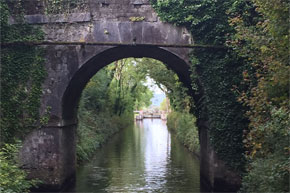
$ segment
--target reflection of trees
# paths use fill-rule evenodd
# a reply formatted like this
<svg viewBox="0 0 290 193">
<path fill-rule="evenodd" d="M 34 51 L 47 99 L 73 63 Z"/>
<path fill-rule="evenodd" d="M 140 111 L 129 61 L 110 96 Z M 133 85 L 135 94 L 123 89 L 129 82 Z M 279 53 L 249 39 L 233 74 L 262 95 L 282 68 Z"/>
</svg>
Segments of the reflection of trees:
<svg viewBox="0 0 290 193">
<path fill-rule="evenodd" d="M 135 128 L 129 128 L 124 130 L 111 140 L 107 145 L 100 149 L 95 160 L 87 169 L 87 174 L 82 175 L 84 179 L 82 183 L 85 189 L 77 189 L 77 191 L 94 191 L 104 189 L 109 192 L 136 192 L 141 191 L 148 192 L 149 190 L 153 192 L 189 192 L 199 192 L 199 163 L 195 159 L 175 138 L 171 136 L 166 127 L 166 123 L 159 119 L 147 119 L 136 123 Z M 87 183 L 86 177 L 89 173 L 91 177 Z M 93 184 L 99 184 L 97 190 Z M 86 186 L 91 186 L 89 190 Z M 93 172 L 89 170 L 94 170 Z"/>
<path fill-rule="evenodd" d="M 199 192 L 200 190 L 200 175 L 199 160 L 190 152 L 177 140 L 175 135 L 174 135 L 172 136 L 171 137 L 171 141 L 170 162 L 168 163 L 169 171 L 168 173 L 167 171 L 166 182 L 167 180 L 166 186 L 168 189 L 167 193 L 168 192 L 189 192 L 187 191 L 194 192 Z M 174 191 L 170 191 L 170 190 L 173 186 L 174 187 Z"/>
<path fill-rule="evenodd" d="M 112 190 L 118 188 L 119 190 L 131 188 L 135 188 L 139 183 L 142 187 L 144 184 L 143 178 L 139 177 L 144 174 L 144 155 L 142 151 L 142 143 L 143 129 L 138 127 L 131 129 L 126 129 L 122 134 L 118 143 L 114 143 L 110 150 L 106 152 L 107 162 L 106 167 L 110 168 L 110 184 L 107 189 Z"/>
</svg>

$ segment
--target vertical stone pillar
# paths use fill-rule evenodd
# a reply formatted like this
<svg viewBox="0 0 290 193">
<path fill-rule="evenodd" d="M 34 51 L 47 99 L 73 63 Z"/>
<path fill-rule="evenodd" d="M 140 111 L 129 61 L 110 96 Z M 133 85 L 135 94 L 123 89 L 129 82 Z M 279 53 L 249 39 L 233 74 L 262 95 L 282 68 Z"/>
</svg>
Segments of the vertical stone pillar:
<svg viewBox="0 0 290 193">
<path fill-rule="evenodd" d="M 199 124 L 200 144 L 200 171 L 201 181 L 208 189 L 204 190 L 207 191 L 230 192 L 236 192 L 239 188 L 241 183 L 241 179 L 236 172 L 232 171 L 226 166 L 225 162 L 220 159 L 215 152 L 210 143 L 209 134 L 209 130 L 206 124 Z"/>
<path fill-rule="evenodd" d="M 29 178 L 36 178 L 42 181 L 42 184 L 40 185 L 40 189 L 45 190 L 60 190 L 68 180 L 74 178 L 76 169 L 76 142 L 75 138 L 76 125 L 68 125 L 70 126 L 56 127 L 49 127 L 36 130 L 29 134 L 24 141 L 22 148 L 20 152 L 20 158 L 22 167 L 29 172 Z"/>
<path fill-rule="evenodd" d="M 201 182 L 206 186 L 210 188 L 208 189 L 213 189 L 214 185 L 214 168 L 213 170 L 214 162 L 214 153 L 211 147 L 210 148 L 209 135 L 208 128 L 207 128 L 204 126 L 200 126 L 199 132 L 200 136 L 200 170 Z"/>
</svg>

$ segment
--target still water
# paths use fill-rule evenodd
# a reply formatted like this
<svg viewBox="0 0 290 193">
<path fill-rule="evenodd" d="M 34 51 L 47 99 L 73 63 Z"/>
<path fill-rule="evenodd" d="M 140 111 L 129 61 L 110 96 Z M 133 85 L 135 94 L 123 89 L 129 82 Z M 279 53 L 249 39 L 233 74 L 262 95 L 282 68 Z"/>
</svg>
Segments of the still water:
<svg viewBox="0 0 290 193">
<path fill-rule="evenodd" d="M 77 192 L 97 192 L 95 193 L 112 192 L 144 192 L 148 193 L 152 192 L 181 193 L 200 192 L 199 160 L 176 140 L 167 130 L 166 123 L 159 119 L 145 119 L 135 123 L 134 127 L 125 129 L 110 139 L 108 143 L 102 148 L 97 151 L 91 161 L 83 166 L 78 168 L 77 173 L 76 186 L 70 191 Z"/>
</svg>

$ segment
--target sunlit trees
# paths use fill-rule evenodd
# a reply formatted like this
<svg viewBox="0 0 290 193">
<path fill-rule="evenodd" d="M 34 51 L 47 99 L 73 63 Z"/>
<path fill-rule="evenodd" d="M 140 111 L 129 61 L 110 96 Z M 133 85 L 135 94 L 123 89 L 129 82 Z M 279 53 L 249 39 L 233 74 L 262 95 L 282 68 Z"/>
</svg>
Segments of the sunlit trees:
<svg viewBox="0 0 290 193">
<path fill-rule="evenodd" d="M 134 59 L 130 58 L 117 61 L 107 68 L 109 70 L 114 71 L 114 77 L 112 80 L 110 87 L 110 93 L 111 105 L 113 105 L 114 113 L 121 115 L 126 112 L 131 112 L 135 109 L 139 109 L 139 108 L 148 106 L 151 104 L 150 100 L 153 96 L 153 94 L 145 84 L 146 80 L 146 74 L 136 70 L 138 69 L 135 67 L 138 65 Z"/>
<path fill-rule="evenodd" d="M 136 67 L 138 72 L 144 74 L 154 80 L 155 83 L 166 95 L 169 98 L 171 107 L 172 108 L 177 111 L 185 111 L 189 112 L 193 105 L 194 105 L 191 96 L 188 95 L 188 90 L 179 80 L 178 76 L 171 70 L 166 67 L 166 65 L 161 62 L 160 61 L 148 58 L 144 58 L 142 59 L 135 59 L 136 63 L 138 64 Z"/>
</svg>

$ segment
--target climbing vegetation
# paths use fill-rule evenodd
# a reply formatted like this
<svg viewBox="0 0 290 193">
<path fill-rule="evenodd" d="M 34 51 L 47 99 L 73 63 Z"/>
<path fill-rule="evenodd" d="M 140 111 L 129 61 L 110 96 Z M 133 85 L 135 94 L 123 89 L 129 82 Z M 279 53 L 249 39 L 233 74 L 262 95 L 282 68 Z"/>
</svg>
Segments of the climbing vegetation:
<svg viewBox="0 0 290 193">
<path fill-rule="evenodd" d="M 0 115 L 1 138 L 0 143 L 0 176 L 1 180 L 0 185 L 0 192 L 6 192 L 17 193 L 28 192 L 31 187 L 36 185 L 36 181 L 27 180 L 27 175 L 24 170 L 20 169 L 17 161 L 19 145 L 15 142 L 24 137 L 29 132 L 45 123 L 47 117 L 39 115 L 40 99 L 42 92 L 41 86 L 46 74 L 44 67 L 43 52 L 41 49 L 30 46 L 15 45 L 6 47 L 1 45 L 1 76 Z M 29 41 L 42 40 L 43 34 L 41 30 L 37 27 L 30 26 L 21 22 L 23 18 L 21 5 L 17 1 L 14 6 L 18 6 L 18 11 L 16 16 L 18 24 L 11 25 L 7 22 L 10 15 L 8 6 L 5 1 L 0 1 L 0 24 L 1 44 L 4 43 L 18 41 Z"/>
<path fill-rule="evenodd" d="M 73 13 L 77 11 L 82 11 L 88 9 L 88 7 L 87 0 L 44 0 L 43 2 L 45 10 L 43 11 L 47 14 L 68 14 Z"/>
<path fill-rule="evenodd" d="M 42 94 L 42 90 L 41 85 L 44 80 L 46 73 L 44 67 L 43 52 L 41 49 L 31 46 L 13 45 L 15 46 L 1 47 L 1 116 L 0 120 L 1 124 L 1 142 L 13 142 L 14 138 L 20 138 L 33 129 L 43 124 L 44 119 L 39 116 L 40 98 Z M 23 23 L 22 24 L 20 19 L 18 24 L 12 25 L 8 25 L 9 10 L 7 4 L 1 0 L 0 6 L 1 12 L 1 43 L 17 41 L 27 41 L 42 40 L 43 34 L 40 29 Z"/>
</svg>

